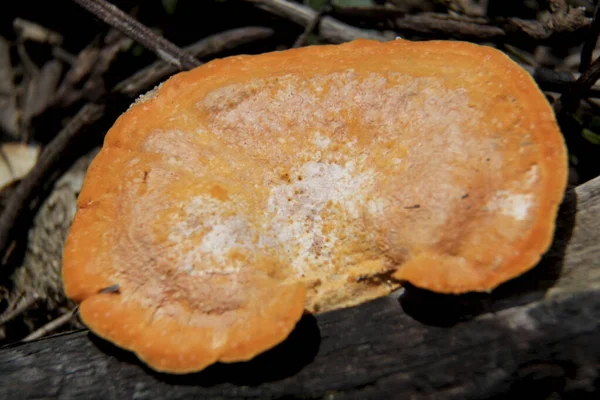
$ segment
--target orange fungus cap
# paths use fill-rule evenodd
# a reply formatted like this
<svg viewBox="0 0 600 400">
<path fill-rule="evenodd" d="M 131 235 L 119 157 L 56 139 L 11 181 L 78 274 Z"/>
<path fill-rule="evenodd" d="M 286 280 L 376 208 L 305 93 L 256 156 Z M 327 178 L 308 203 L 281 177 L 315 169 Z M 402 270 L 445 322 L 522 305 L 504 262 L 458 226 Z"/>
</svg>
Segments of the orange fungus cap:
<svg viewBox="0 0 600 400">
<path fill-rule="evenodd" d="M 109 130 L 103 148 L 90 167 L 78 202 L 79 207 L 65 246 L 63 276 L 67 295 L 81 303 L 80 316 L 93 332 L 133 352 L 154 369 L 174 373 L 197 371 L 213 363 L 247 360 L 285 340 L 304 312 L 314 313 L 355 305 L 392 292 L 404 281 L 444 294 L 489 290 L 533 267 L 551 243 L 557 210 L 565 189 L 567 172 L 566 148 L 549 104 L 530 76 L 502 53 L 488 47 L 459 42 L 413 42 L 397 40 L 386 43 L 360 40 L 340 45 L 316 46 L 252 56 L 231 56 L 176 75 L 137 102 Z M 116 284 L 119 291 L 101 291 Z"/>
</svg>

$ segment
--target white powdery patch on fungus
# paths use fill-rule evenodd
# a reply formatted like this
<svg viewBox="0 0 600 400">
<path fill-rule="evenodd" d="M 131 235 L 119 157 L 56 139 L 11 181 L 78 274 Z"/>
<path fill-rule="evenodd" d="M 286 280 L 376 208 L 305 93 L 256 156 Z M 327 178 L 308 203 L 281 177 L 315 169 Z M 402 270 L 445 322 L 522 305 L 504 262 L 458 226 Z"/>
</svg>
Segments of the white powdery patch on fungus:
<svg viewBox="0 0 600 400">
<path fill-rule="evenodd" d="M 180 270 L 194 276 L 238 273 L 244 266 L 244 262 L 230 257 L 232 250 L 255 254 L 266 249 L 280 249 L 282 257 L 289 257 L 289 262 L 299 276 L 320 267 L 333 265 L 336 247 L 341 237 L 351 236 L 352 220 L 360 219 L 363 208 L 367 206 L 368 195 L 374 180 L 374 171 L 360 171 L 353 160 L 343 165 L 311 161 L 291 170 L 289 174 L 297 178 L 287 183 L 274 186 L 270 191 L 263 220 L 260 227 L 252 225 L 243 214 L 228 212 L 235 203 L 234 199 L 225 202 L 206 196 L 196 196 L 183 207 L 184 214 L 175 216 L 168 238 L 173 245 L 169 249 Z"/>
<path fill-rule="evenodd" d="M 522 179 L 516 182 L 511 190 L 501 190 L 496 193 L 486 206 L 490 211 L 499 211 L 504 215 L 511 217 L 518 221 L 523 221 L 527 219 L 529 212 L 535 204 L 534 195 L 530 193 L 526 194 L 518 193 L 517 190 L 527 189 L 531 189 L 538 180 L 539 176 L 537 165 L 534 165 L 523 175 Z"/>
<path fill-rule="evenodd" d="M 364 206 L 369 184 L 373 181 L 374 172 L 365 172 L 357 173 L 354 163 L 350 162 L 343 166 L 335 164 L 316 162 L 307 162 L 293 172 L 294 177 L 299 175 L 302 179 L 276 186 L 271 190 L 268 202 L 268 212 L 272 217 L 270 224 L 275 237 L 288 251 L 292 257 L 292 267 L 302 276 L 310 265 L 331 265 L 335 245 L 339 239 L 335 231 L 325 232 L 324 228 L 325 222 L 322 213 L 328 211 L 342 213 L 336 218 L 348 221 L 360 217 L 360 210 Z M 347 224 L 337 224 L 341 227 Z"/>
<path fill-rule="evenodd" d="M 511 217 L 519 221 L 525 220 L 529 214 L 529 211 L 534 202 L 533 195 L 531 194 L 520 194 L 507 191 L 498 191 L 492 200 L 487 204 L 487 208 L 491 211 L 499 211 L 504 215 Z"/>
<path fill-rule="evenodd" d="M 175 244 L 171 250 L 176 255 L 182 270 L 191 275 L 228 274 L 238 272 L 242 266 L 240 261 L 233 262 L 227 256 L 234 249 L 253 251 L 257 249 L 254 243 L 255 232 L 246 220 L 241 216 L 224 216 L 222 212 L 225 208 L 222 202 L 208 196 L 196 196 L 185 208 L 186 218 L 174 224 L 169 235 L 169 240 Z M 198 235 L 202 235 L 200 240 L 195 240 Z"/>
</svg>

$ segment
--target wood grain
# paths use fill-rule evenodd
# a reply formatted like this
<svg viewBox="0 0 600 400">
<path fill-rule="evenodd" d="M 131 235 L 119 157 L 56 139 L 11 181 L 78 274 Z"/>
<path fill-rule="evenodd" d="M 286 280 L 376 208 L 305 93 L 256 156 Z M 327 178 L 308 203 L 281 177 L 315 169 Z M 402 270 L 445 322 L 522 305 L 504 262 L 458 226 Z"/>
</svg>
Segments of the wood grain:
<svg viewBox="0 0 600 400">
<path fill-rule="evenodd" d="M 157 374 L 140 364 L 134 356 L 97 338 L 87 331 L 65 334 L 24 344 L 17 344 L 0 350 L 0 398 L 94 398 L 111 399 L 134 398 L 323 398 L 330 399 L 401 398 L 438 399 L 503 398 L 514 393 L 533 393 L 536 399 L 559 395 L 563 398 L 596 398 L 600 389 L 600 177 L 568 191 L 561 208 L 556 236 L 552 247 L 537 267 L 526 274 L 505 284 L 492 293 L 445 296 L 409 287 L 386 297 L 356 307 L 303 318 L 286 342 L 247 363 L 213 366 L 200 373 L 183 376 Z"/>
</svg>

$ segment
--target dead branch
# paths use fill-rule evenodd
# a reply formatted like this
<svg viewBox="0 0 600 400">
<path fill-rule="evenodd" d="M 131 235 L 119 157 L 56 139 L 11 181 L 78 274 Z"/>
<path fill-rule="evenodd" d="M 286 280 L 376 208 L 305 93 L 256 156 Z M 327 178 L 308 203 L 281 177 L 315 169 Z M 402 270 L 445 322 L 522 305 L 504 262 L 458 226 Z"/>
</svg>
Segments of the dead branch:
<svg viewBox="0 0 600 400">
<path fill-rule="evenodd" d="M 100 50 L 95 41 L 80 51 L 71 67 L 62 81 L 54 96 L 53 103 L 62 107 L 67 107 L 83 96 L 81 90 L 75 90 L 76 87 L 83 86 L 83 81 L 92 71 L 95 62 L 99 56 Z"/>
<path fill-rule="evenodd" d="M 49 322 L 33 332 L 21 340 L 21 342 L 29 342 L 38 339 L 51 333 L 55 331 L 67 323 L 72 319 L 74 315 L 77 310 L 77 306 L 74 309 Z"/>
<path fill-rule="evenodd" d="M 13 26 L 20 39 L 34 41 L 42 43 L 48 43 L 52 45 L 60 45 L 63 41 L 63 36 L 60 34 L 36 23 L 19 18 L 16 18 L 13 22 Z"/>
<path fill-rule="evenodd" d="M 161 59 L 176 66 L 181 69 L 191 69 L 201 64 L 192 55 L 184 51 L 163 37 L 154 33 L 154 32 L 136 20 L 113 5 L 103 0 L 72 0 L 77 4 L 89 11 L 97 17 L 125 34 L 155 53 Z"/>
<path fill-rule="evenodd" d="M 557 43 L 563 46 L 567 44 L 579 44 L 590 30 L 592 20 L 585 16 L 585 9 L 581 7 L 568 7 L 563 3 L 553 5 L 549 21 L 542 21 L 517 18 L 485 18 L 480 3 L 476 8 L 462 1 L 454 2 L 437 0 L 456 12 L 446 13 L 435 13 L 431 10 L 423 12 L 410 12 L 414 7 L 407 9 L 400 1 L 394 2 L 394 6 L 348 7 L 334 6 L 331 15 L 344 20 L 358 17 L 380 23 L 384 22 L 393 29 L 397 29 L 401 34 L 431 37 L 437 39 L 443 38 L 460 39 L 475 41 L 491 41 L 501 43 L 523 44 L 523 40 L 535 44 Z"/>
<path fill-rule="evenodd" d="M 562 17 L 570 22 L 561 24 L 548 24 L 538 21 L 512 18 L 492 20 L 483 18 L 434 13 L 426 13 L 414 14 L 395 19 L 395 26 L 401 33 L 408 34 L 424 35 L 439 38 L 449 38 L 479 41 L 489 41 L 518 44 L 522 44 L 524 40 L 541 44 L 546 44 L 560 41 L 562 45 L 578 43 L 589 31 L 591 20 L 578 13 L 576 17 L 570 17 L 572 13 Z M 556 21 L 564 21 L 560 19 Z"/>
<path fill-rule="evenodd" d="M 361 38 L 383 41 L 394 39 L 396 35 L 392 33 L 385 34 L 375 31 L 370 31 L 357 28 L 339 21 L 329 16 L 326 16 L 319 20 L 318 28 L 320 36 L 333 43 L 341 43 Z M 318 14 L 318 12 L 309 7 L 283 0 L 245 0 L 268 12 L 290 20 L 302 26 L 307 27 L 314 21 Z"/>
<path fill-rule="evenodd" d="M 310 34 L 316 29 L 324 15 L 328 12 L 331 7 L 331 1 L 328 1 L 327 10 L 325 8 L 317 13 L 315 17 L 305 28 L 303 32 L 296 40 L 293 44 L 291 48 L 297 48 L 303 46 L 307 39 Z"/>
<path fill-rule="evenodd" d="M 0 315 L 0 326 L 1 326 L 12 320 L 28 310 L 32 306 L 40 299 L 35 296 L 26 297 L 19 295 L 15 300 L 9 307 L 9 308 Z"/>
<path fill-rule="evenodd" d="M 131 45 L 132 39 L 115 30 L 107 34 L 104 45 L 100 48 L 93 44 L 85 48 L 77 57 L 75 65 L 70 69 L 53 98 L 52 105 L 56 107 L 68 107 L 81 99 L 85 99 L 89 101 L 96 101 L 102 96 L 106 94 L 106 90 L 104 82 L 104 76 L 110 67 L 119 52 L 124 51 Z M 87 78 L 81 89 L 77 89 L 78 85 L 82 82 L 84 78 Z"/>
<path fill-rule="evenodd" d="M 224 51 L 229 50 L 254 41 L 264 39 L 273 35 L 274 33 L 272 29 L 260 27 L 243 27 L 222 32 L 205 38 L 187 47 L 187 51 L 199 58 L 207 57 Z M 149 89 L 164 79 L 178 71 L 175 67 L 162 61 L 158 61 L 141 70 L 115 86 L 114 91 L 129 97 L 135 97 L 143 90 Z"/>
<path fill-rule="evenodd" d="M 501 39 L 504 40 L 507 34 L 501 27 L 489 25 L 485 19 L 434 13 L 420 13 L 422 14 L 410 15 L 395 20 L 395 26 L 402 34 L 412 34 L 442 37 L 450 37 L 464 39 L 492 41 Z"/>
</svg>

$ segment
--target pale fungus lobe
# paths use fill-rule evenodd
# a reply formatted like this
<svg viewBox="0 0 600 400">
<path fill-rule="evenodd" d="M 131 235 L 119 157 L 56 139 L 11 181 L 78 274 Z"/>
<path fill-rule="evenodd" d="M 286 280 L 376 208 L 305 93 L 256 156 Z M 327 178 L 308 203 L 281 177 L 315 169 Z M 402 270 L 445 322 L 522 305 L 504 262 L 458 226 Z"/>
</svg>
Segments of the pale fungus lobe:
<svg viewBox="0 0 600 400">
<path fill-rule="evenodd" d="M 498 50 L 462 42 L 411 42 L 400 39 L 385 43 L 361 40 L 339 45 L 315 46 L 254 56 L 238 56 L 214 61 L 188 72 L 177 74 L 125 112 L 108 132 L 103 148 L 88 171 L 78 202 L 79 208 L 65 246 L 63 276 L 67 296 L 81 303 L 80 316 L 93 332 L 135 353 L 153 369 L 173 373 L 198 371 L 213 363 L 247 360 L 285 340 L 304 312 L 316 313 L 355 305 L 390 293 L 404 282 L 442 293 L 487 291 L 533 267 L 551 244 L 557 211 L 566 186 L 567 164 L 566 148 L 550 106 L 529 75 Z"/>
</svg>

